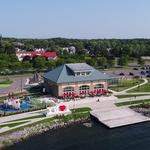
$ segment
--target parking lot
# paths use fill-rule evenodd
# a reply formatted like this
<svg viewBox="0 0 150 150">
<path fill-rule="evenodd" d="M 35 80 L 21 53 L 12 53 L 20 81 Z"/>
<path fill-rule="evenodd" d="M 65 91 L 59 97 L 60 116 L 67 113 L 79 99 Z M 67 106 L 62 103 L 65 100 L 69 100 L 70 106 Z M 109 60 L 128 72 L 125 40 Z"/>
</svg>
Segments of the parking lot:
<svg viewBox="0 0 150 150">
<path fill-rule="evenodd" d="M 103 71 L 106 72 L 104 73 L 111 74 L 116 76 L 120 76 L 120 77 L 125 79 L 140 78 L 150 78 L 150 67 L 148 66 L 146 67 L 135 67 L 121 68 L 117 68 L 114 70 Z"/>
</svg>

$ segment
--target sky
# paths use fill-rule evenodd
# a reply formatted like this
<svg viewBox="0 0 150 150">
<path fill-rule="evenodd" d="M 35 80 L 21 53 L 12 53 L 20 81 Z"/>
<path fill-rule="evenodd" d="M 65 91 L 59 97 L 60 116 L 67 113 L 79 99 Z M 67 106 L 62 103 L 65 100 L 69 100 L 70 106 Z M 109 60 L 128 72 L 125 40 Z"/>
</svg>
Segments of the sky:
<svg viewBox="0 0 150 150">
<path fill-rule="evenodd" d="M 87 39 L 108 38 L 150 38 L 150 0 L 0 0 L 0 33 L 5 37 L 28 38 L 52 38 L 56 37 L 73 38 Z"/>
</svg>

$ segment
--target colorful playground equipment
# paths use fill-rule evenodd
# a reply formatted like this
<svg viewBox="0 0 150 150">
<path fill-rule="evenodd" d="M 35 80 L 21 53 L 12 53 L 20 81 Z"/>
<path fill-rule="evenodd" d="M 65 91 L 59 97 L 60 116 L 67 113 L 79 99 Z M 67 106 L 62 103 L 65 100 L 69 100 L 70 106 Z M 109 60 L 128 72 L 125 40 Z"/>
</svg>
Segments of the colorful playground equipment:
<svg viewBox="0 0 150 150">
<path fill-rule="evenodd" d="M 4 108 L 8 108 L 17 110 L 20 109 L 20 99 L 14 98 L 10 98 L 6 100 L 4 100 L 4 106 L 3 104 Z"/>
</svg>

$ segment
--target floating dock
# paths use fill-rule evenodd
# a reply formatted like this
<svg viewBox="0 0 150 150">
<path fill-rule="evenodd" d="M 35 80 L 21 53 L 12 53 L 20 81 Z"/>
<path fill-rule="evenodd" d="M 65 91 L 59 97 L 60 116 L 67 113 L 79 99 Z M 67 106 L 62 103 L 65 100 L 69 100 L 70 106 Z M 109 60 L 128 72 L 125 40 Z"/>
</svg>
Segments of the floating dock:
<svg viewBox="0 0 150 150">
<path fill-rule="evenodd" d="M 100 122 L 109 128 L 113 128 L 129 125 L 143 122 L 148 121 L 150 120 L 150 118 L 146 117 L 141 114 L 136 112 L 131 109 L 126 107 L 122 107 L 118 108 L 119 107 L 116 107 L 112 108 L 96 110 L 91 111 L 91 115 L 96 118 L 97 118 L 99 122 Z"/>
</svg>

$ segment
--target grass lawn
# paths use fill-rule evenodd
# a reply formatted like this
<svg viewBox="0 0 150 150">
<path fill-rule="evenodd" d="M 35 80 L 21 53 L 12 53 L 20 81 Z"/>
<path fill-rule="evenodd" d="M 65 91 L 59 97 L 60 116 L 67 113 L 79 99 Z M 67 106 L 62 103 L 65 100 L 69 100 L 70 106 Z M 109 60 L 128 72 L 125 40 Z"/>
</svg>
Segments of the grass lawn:
<svg viewBox="0 0 150 150">
<path fill-rule="evenodd" d="M 144 81 L 140 79 L 126 80 L 124 79 L 123 81 L 122 79 L 120 85 L 108 88 L 115 91 L 122 91 L 131 87 L 135 86 L 144 82 Z"/>
<path fill-rule="evenodd" d="M 22 122 L 12 123 L 1 125 L 0 124 L 0 128 L 7 127 L 11 127 L 9 128 L 14 127 L 28 122 L 30 121 L 24 121 Z"/>
<path fill-rule="evenodd" d="M 83 107 L 85 108 L 79 108 L 70 110 L 73 112 L 76 113 L 84 112 L 91 111 L 91 108 L 87 107 Z"/>
<path fill-rule="evenodd" d="M 0 88 L 5 88 L 10 86 L 13 82 L 13 81 L 6 79 L 2 81 L 0 81 Z"/>
<path fill-rule="evenodd" d="M 43 115 L 35 115 L 37 116 L 33 116 L 24 118 L 11 121 L 7 121 L 9 122 L 20 121 L 33 119 L 46 117 Z"/>
<path fill-rule="evenodd" d="M 150 82 L 146 83 L 148 84 L 143 85 L 129 91 L 128 92 L 128 93 L 137 92 L 150 92 Z"/>
<path fill-rule="evenodd" d="M 146 102 L 150 102 L 150 99 L 146 99 L 148 100 L 141 100 L 129 101 L 123 102 L 115 103 L 116 106 L 125 106 L 129 105 L 138 104 Z"/>
<path fill-rule="evenodd" d="M 128 94 L 124 95 L 114 95 L 118 98 L 123 98 L 134 97 L 137 96 L 135 97 L 142 96 L 150 96 L 149 94 Z"/>
<path fill-rule="evenodd" d="M 10 84 L 0 84 L 0 90 L 2 88 L 6 88 L 10 86 Z"/>
</svg>

